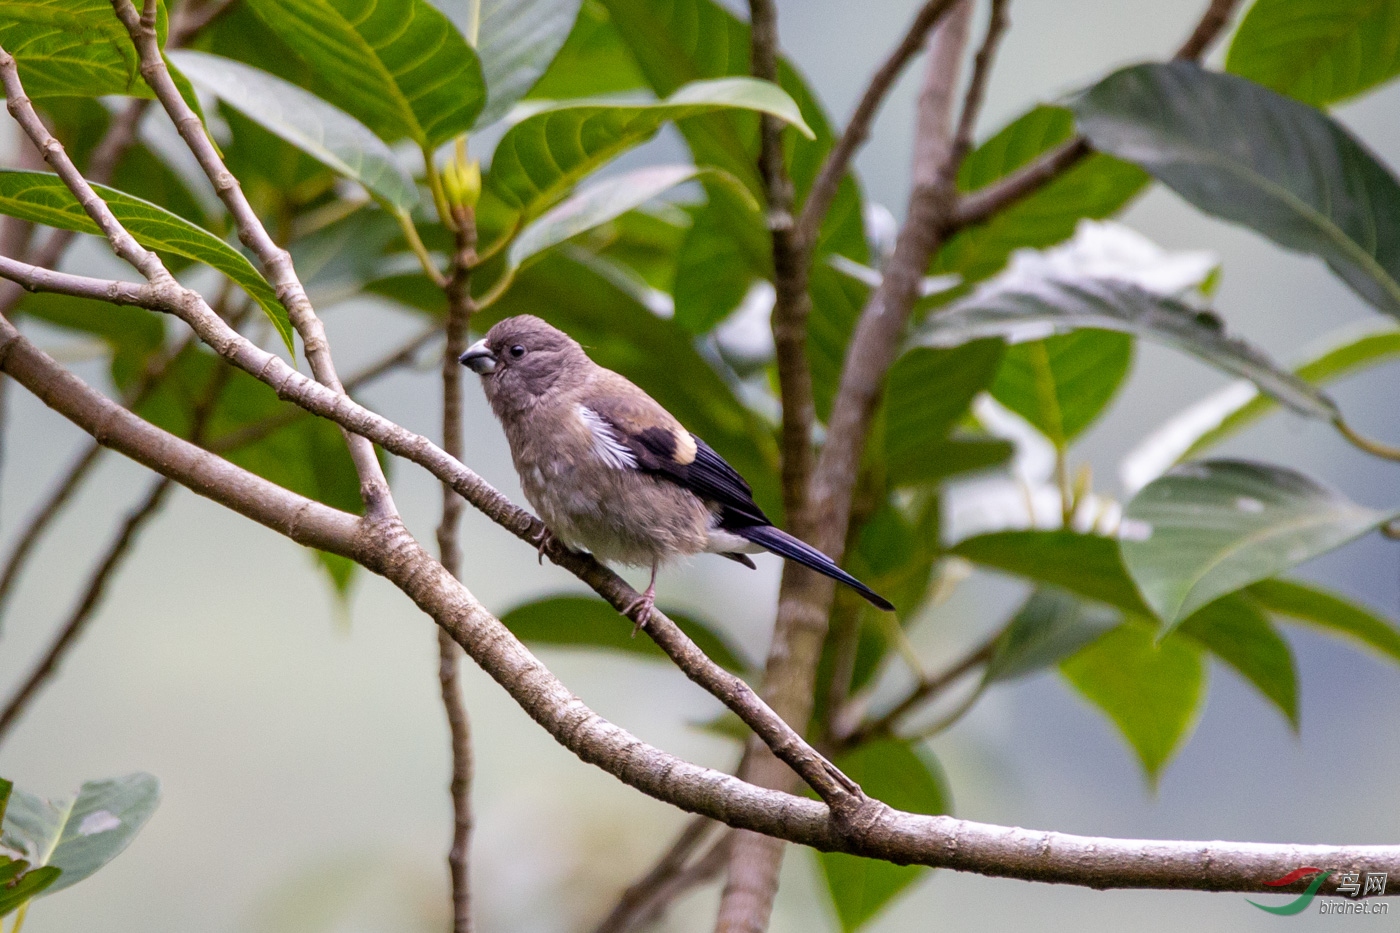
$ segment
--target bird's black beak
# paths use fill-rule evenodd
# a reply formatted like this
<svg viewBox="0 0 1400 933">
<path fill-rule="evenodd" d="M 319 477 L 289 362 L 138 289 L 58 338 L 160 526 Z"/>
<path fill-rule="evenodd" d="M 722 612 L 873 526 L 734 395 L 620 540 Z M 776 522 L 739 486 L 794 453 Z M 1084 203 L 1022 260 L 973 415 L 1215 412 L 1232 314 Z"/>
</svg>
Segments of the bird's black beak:
<svg viewBox="0 0 1400 933">
<path fill-rule="evenodd" d="M 459 362 L 480 375 L 486 375 L 494 372 L 497 366 L 497 361 L 494 355 L 487 346 L 484 338 L 470 346 L 459 358 Z"/>
</svg>

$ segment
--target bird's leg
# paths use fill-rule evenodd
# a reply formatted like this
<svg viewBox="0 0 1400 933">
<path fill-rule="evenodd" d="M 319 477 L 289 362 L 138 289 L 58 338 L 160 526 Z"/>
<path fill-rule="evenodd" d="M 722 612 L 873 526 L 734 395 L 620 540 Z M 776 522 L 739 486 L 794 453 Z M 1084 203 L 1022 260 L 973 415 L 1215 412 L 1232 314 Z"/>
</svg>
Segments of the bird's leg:
<svg viewBox="0 0 1400 933">
<path fill-rule="evenodd" d="M 538 563 L 542 566 L 543 558 L 548 547 L 553 543 L 555 539 L 552 533 L 547 526 L 542 526 L 541 531 L 529 540 L 537 545 Z"/>
<path fill-rule="evenodd" d="M 626 615 L 634 619 L 635 624 L 632 634 L 633 638 L 650 621 L 655 602 L 655 583 L 658 567 L 658 561 L 653 561 L 648 588 L 628 607 Z"/>
</svg>

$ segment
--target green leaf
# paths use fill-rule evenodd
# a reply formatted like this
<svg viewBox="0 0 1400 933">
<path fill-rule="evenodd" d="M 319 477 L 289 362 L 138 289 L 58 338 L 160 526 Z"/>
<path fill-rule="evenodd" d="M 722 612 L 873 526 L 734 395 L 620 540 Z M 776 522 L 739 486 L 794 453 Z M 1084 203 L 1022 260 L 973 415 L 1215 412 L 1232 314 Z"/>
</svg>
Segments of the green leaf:
<svg viewBox="0 0 1400 933">
<path fill-rule="evenodd" d="M 545 72 L 570 35 L 580 11 L 580 0 L 479 0 L 479 32 L 476 47 L 487 87 L 487 103 L 475 122 L 477 126 L 485 126 L 501 118 L 515 103 L 526 95 Z M 475 0 L 449 0 L 442 4 L 451 18 L 467 33 L 467 20 Z M 581 96 L 576 89 L 571 96 Z"/>
<path fill-rule="evenodd" d="M 1205 694 L 1206 673 L 1198 650 L 1183 637 L 1169 636 L 1158 641 L 1154 627 L 1143 621 L 1129 621 L 1100 637 L 1061 664 L 1060 671 L 1077 691 L 1108 715 L 1135 752 L 1151 784 L 1155 786 L 1161 769 L 1191 732 Z"/>
<path fill-rule="evenodd" d="M 746 188 L 743 194 L 729 186 L 707 185 L 707 202 L 694 211 L 693 222 L 676 254 L 676 270 L 673 292 L 676 322 L 696 335 L 708 333 L 740 305 L 755 280 L 771 278 L 771 237 L 761 222 L 754 223 L 756 212 Z"/>
<path fill-rule="evenodd" d="M 638 68 L 631 52 L 618 32 L 606 7 L 597 0 L 584 0 L 573 28 L 563 46 L 527 96 L 531 98 L 551 100 L 580 96 L 600 96 L 641 89 L 647 84 Z"/>
<path fill-rule="evenodd" d="M 388 143 L 408 138 L 427 150 L 470 130 L 486 102 L 486 89 L 480 60 L 455 26 L 426 0 L 247 0 L 250 7 L 299 55 L 321 75 L 325 92 L 335 104 L 358 119 Z"/>
<path fill-rule="evenodd" d="M 6 0 L 0 15 L 0 46 L 15 57 L 26 94 L 34 99 L 52 96 L 96 96 L 110 94 L 122 94 L 149 98 L 155 95 L 140 76 L 138 55 L 125 28 L 114 14 L 109 0 Z M 157 7 L 157 36 L 163 47 L 167 29 L 167 17 L 164 2 Z"/>
<path fill-rule="evenodd" d="M 702 169 L 687 165 L 647 167 L 604 180 L 580 189 L 523 229 L 508 250 L 508 266 L 518 267 L 532 257 L 585 231 L 609 222 L 677 186 L 705 174 L 719 174 L 721 182 L 726 179 L 747 198 L 747 191 L 741 188 L 736 180 L 713 169 Z M 759 205 L 752 203 L 751 208 L 756 211 Z"/>
<path fill-rule="evenodd" d="M 914 348 L 899 358 L 890 371 L 885 412 L 885 454 L 887 469 L 892 482 L 908 484 L 911 477 L 927 474 L 932 466 L 928 461 L 948 438 L 954 426 L 964 417 L 973 398 L 993 381 L 1002 358 L 1003 346 L 999 340 L 975 341 L 953 349 Z"/>
<path fill-rule="evenodd" d="M 880 739 L 869 743 L 836 758 L 835 764 L 861 786 L 867 794 L 897 809 L 934 815 L 949 813 L 951 802 L 944 773 L 938 763 L 924 746 L 906 740 Z M 823 852 L 817 857 L 843 931 L 854 931 L 869 922 L 901 892 L 930 871 L 922 866 L 905 866 L 841 853 Z"/>
<path fill-rule="evenodd" d="M 627 104 L 595 100 L 576 100 L 535 104 L 535 111 L 507 131 L 495 150 L 487 182 L 506 204 L 518 209 L 525 218 L 532 218 L 556 201 L 579 180 L 623 152 L 653 137 L 667 121 L 680 120 L 719 110 L 737 108 L 773 114 L 810 133 L 794 101 L 777 86 L 750 78 L 728 78 L 690 83 L 662 101 Z"/>
<path fill-rule="evenodd" d="M 1203 211 L 1252 228 L 1285 247 L 1319 256 L 1355 291 L 1379 309 L 1400 317 L 1400 238 L 1392 219 L 1400 214 L 1400 182 L 1340 125 L 1315 109 L 1238 77 L 1205 71 L 1191 62 L 1176 62 L 1123 68 L 1082 94 L 1073 104 L 1081 129 L 1097 148 L 1139 164 Z"/>
<path fill-rule="evenodd" d="M 825 262 L 815 262 L 810 271 L 809 292 L 813 301 L 808 323 L 808 354 L 813 383 L 813 395 L 818 417 L 827 421 L 838 389 L 840 376 L 848 345 L 857 321 L 871 290 L 868 284 L 840 272 Z"/>
<path fill-rule="evenodd" d="M 1122 613 L 1100 603 L 1084 600 L 1067 591 L 1054 587 L 1040 586 L 1028 597 L 998 641 L 985 673 L 985 681 L 990 683 L 1018 678 L 1057 664 L 1122 623 Z"/>
<path fill-rule="evenodd" d="M 161 797 L 158 779 L 140 772 L 123 777 L 84 783 L 75 797 L 47 800 L 20 790 L 13 791 L 4 816 L 2 845 L 21 854 L 34 866 L 51 866 L 62 871 L 60 878 L 49 885 L 44 893 L 51 894 L 87 878 L 124 850 L 152 815 Z"/>
<path fill-rule="evenodd" d="M 1141 441 L 1124 457 L 1121 471 L 1129 491 L 1136 491 L 1179 461 L 1195 457 L 1273 411 L 1279 404 L 1270 396 L 1259 392 L 1251 382 L 1235 382 L 1210 395 L 1179 413 Z M 1315 386 L 1322 386 L 1400 356 L 1400 331 L 1388 322 L 1366 322 L 1361 329 L 1351 325 L 1321 342 L 1328 348 L 1317 353 L 1292 371 L 1298 379 Z"/>
<path fill-rule="evenodd" d="M 369 192 L 401 211 L 411 210 L 420 198 L 414 180 L 398 166 L 389 147 L 357 120 L 307 91 L 266 72 L 226 58 L 193 51 L 175 51 L 170 56 L 195 83 L 247 117 L 341 175 L 362 184 Z"/>
<path fill-rule="evenodd" d="M 27 902 L 53 885 L 63 872 L 57 867 L 47 866 L 25 871 L 29 863 L 24 860 L 12 861 L 0 855 L 0 859 L 7 863 L 9 868 L 16 868 L 24 873 L 19 879 L 0 888 L 0 918 L 16 910 Z"/>
<path fill-rule="evenodd" d="M 970 284 L 999 272 L 1015 249 L 1049 247 L 1073 236 L 1080 219 L 1102 219 L 1118 212 L 1147 185 L 1148 177 L 1141 169 L 1107 155 L 1095 152 L 1042 188 L 999 212 L 987 222 L 956 234 L 934 257 L 930 274 L 957 274 Z M 958 185 L 961 191 L 972 191 L 990 185 L 1072 138 L 1075 133 L 1073 115 L 1063 107 L 1038 106 L 1009 124 L 970 153 L 959 171 Z"/>
<path fill-rule="evenodd" d="M 887 500 L 876 507 L 864 524 L 848 562 L 849 571 L 886 597 L 896 606 L 898 619 L 909 619 L 915 616 L 927 597 L 935 563 L 941 554 L 939 501 L 937 496 L 923 496 L 906 503 Z M 856 666 L 859 671 L 865 659 L 858 657 Z"/>
<path fill-rule="evenodd" d="M 111 347 L 113 358 L 112 366 L 114 382 L 124 389 L 143 368 L 150 355 L 162 347 L 165 333 L 161 318 L 155 313 L 143 308 L 113 305 L 97 300 L 41 292 L 24 295 L 19 307 L 23 313 L 52 325 L 93 335 Z"/>
<path fill-rule="evenodd" d="M 1132 338 L 1125 334 L 1101 330 L 1085 329 L 1009 347 L 989 392 L 995 399 L 1024 418 L 1062 450 L 1098 417 L 1113 397 L 1126 376 L 1132 361 Z"/>
<path fill-rule="evenodd" d="M 1266 699 L 1279 708 L 1295 732 L 1299 726 L 1298 693 L 1297 676 L 1291 649 L 1258 606 L 1255 601 L 1243 595 L 1229 595 L 1204 606 L 1181 624 L 1179 632 L 1200 644 L 1254 685 Z"/>
<path fill-rule="evenodd" d="M 282 337 L 290 353 L 295 356 L 292 327 L 287 313 L 266 281 L 243 255 L 213 234 L 156 205 L 101 185 L 92 185 L 116 217 L 142 246 L 160 252 L 168 252 L 210 265 L 236 282 L 260 305 Z M 60 179 L 48 173 L 0 169 L 0 213 L 62 229 L 100 235 L 100 230 Z"/>
<path fill-rule="evenodd" d="M 1372 648 L 1394 661 L 1400 662 L 1400 632 L 1390 623 L 1365 608 L 1327 591 L 1296 581 L 1273 579 L 1254 583 L 1246 591 L 1254 602 L 1271 612 L 1325 631 L 1344 635 Z"/>
<path fill-rule="evenodd" d="M 512 609 L 500 618 L 519 639 L 533 644 L 601 648 L 656 659 L 665 659 L 666 655 L 651 639 L 643 635 L 633 636 L 631 623 L 608 604 L 595 598 L 579 596 L 558 596 L 544 598 Z M 749 668 L 723 635 L 702 621 L 687 614 L 663 610 L 712 661 L 732 672 L 743 673 Z"/>
<path fill-rule="evenodd" d="M 1028 530 L 995 532 L 966 539 L 951 548 L 950 553 L 981 565 L 1065 589 L 1086 598 L 1106 603 L 1133 614 L 1151 615 L 1124 567 L 1116 539 L 1064 530 Z"/>
<path fill-rule="evenodd" d="M 1380 84 L 1400 73 L 1400 4 L 1392 0 L 1259 0 L 1251 6 L 1232 39 L 1225 70 L 1315 106 L 1347 99 Z"/>
<path fill-rule="evenodd" d="M 1015 444 L 1001 439 L 957 435 L 929 446 L 917 460 L 902 463 L 897 474 L 886 477 L 893 485 L 904 487 L 935 485 L 951 477 L 967 473 L 980 472 L 1003 466 L 1011 459 L 1015 452 Z"/>
<path fill-rule="evenodd" d="M 1245 377 L 1300 414 L 1331 421 L 1338 413 L 1334 403 L 1314 387 L 1278 366 L 1260 351 L 1225 332 L 1222 323 L 1213 315 L 1117 278 L 1047 274 L 1036 277 L 1016 277 L 1003 284 L 991 285 L 932 318 L 919 330 L 916 340 L 930 345 L 947 345 L 995 335 L 1015 336 L 1040 332 L 1045 328 L 1104 328 L 1132 332 L 1172 346 L 1228 372 Z M 1126 362 L 1104 361 L 1105 374 L 1088 373 L 1085 398 L 1064 399 L 1070 406 L 1070 425 L 1085 425 L 1117 384 L 1111 378 Z M 1042 414 L 1029 387 L 1019 393 L 1007 384 L 1007 396 L 1026 408 L 1032 423 L 1046 422 L 1053 429 L 1053 419 Z M 1030 372 L 1021 382 L 1046 381 L 1043 366 L 1041 375 Z M 1060 368 L 1068 373 L 1074 361 L 1060 361 Z M 1062 350 L 1086 349 L 1068 341 Z M 1052 375 L 1056 361 L 1050 360 Z"/>
<path fill-rule="evenodd" d="M 1303 563 L 1371 531 L 1397 514 L 1362 507 L 1297 472 L 1280 467 L 1228 459 L 1184 464 L 1144 488 L 1125 508 L 1121 546 L 1125 566 L 1153 611 L 1170 626 L 1219 597 Z"/>
</svg>

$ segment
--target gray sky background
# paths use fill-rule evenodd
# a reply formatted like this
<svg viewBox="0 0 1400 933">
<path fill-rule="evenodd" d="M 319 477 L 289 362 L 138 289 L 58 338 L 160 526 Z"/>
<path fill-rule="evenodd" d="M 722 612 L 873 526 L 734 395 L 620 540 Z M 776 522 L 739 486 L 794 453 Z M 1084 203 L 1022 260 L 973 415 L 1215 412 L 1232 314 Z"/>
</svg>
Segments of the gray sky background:
<svg viewBox="0 0 1400 933">
<path fill-rule="evenodd" d="M 433 628 L 391 586 L 363 578 L 345 623 L 303 550 L 183 491 L 147 533 L 82 644 L 0 753 L 0 771 L 25 788 L 57 796 L 87 779 L 147 769 L 164 781 L 164 804 L 131 850 L 81 887 L 34 905 L 26 931 L 367 933 L 443 928 L 448 827 L 447 763 Z M 1400 762 L 1400 670 L 1338 643 L 1289 628 L 1303 680 L 1301 736 L 1228 670 L 1212 669 L 1210 698 L 1195 735 L 1152 793 L 1110 725 L 1049 674 L 999 689 L 934 746 L 951 777 L 958 815 L 985 821 L 1100 835 L 1312 842 L 1395 842 L 1400 828 L 1392 793 Z M 483 931 L 582 930 L 653 856 L 683 817 L 572 758 L 532 723 L 477 669 L 464 672 L 478 758 L 473 864 Z M 1327 926 L 1333 918 L 1266 916 L 1235 895 L 1092 891 L 942 873 L 927 878 L 873 926 L 876 931 L 1070 929 L 1239 931 Z M 1126 212 L 1125 221 L 1166 248 L 1215 250 L 1224 265 L 1218 308 L 1233 329 L 1287 360 L 1314 337 L 1373 314 L 1320 265 L 1206 217 L 1157 189 Z M 1017 0 L 983 119 L 984 135 L 1032 104 L 1080 87 L 1117 65 L 1166 54 L 1183 39 L 1205 2 Z M 0 687 L 6 691 L 46 641 L 113 525 L 149 480 L 142 470 L 113 456 L 47 542 L 8 616 L 0 656 Z M 554 650 L 541 656 L 590 706 L 647 740 L 707 766 L 732 767 L 735 747 L 690 728 L 719 707 L 670 667 Z M 912 12 L 914 2 L 781 1 L 782 39 L 839 122 Z M 1181 356 L 1144 346 L 1127 390 L 1079 450 L 1111 491 L 1119 457 L 1151 426 L 1225 380 Z M 1278 415 L 1225 448 L 1229 453 L 1292 463 L 1373 506 L 1396 504 L 1395 469 L 1348 449 L 1324 430 Z M 757 657 L 770 630 L 778 562 L 763 561 L 757 574 L 704 558 L 662 578 L 662 602 L 705 609 Z M 84 438 L 33 399 L 12 390 L 1 501 L 0 532 L 9 536 Z M 468 514 L 464 529 L 467 585 L 493 610 L 580 586 L 482 518 Z M 1019 594 L 1003 582 L 977 577 L 919 626 L 914 639 L 933 664 L 983 633 Z M 898 212 L 907 187 L 913 84 L 905 80 L 887 104 L 858 163 L 869 196 Z M 1400 616 L 1400 566 L 1395 549 L 1374 536 L 1308 566 L 1304 574 Z M 791 850 L 773 929 L 781 933 L 824 929 L 830 917 L 810 853 Z M 348 306 L 326 320 L 343 369 L 350 371 L 416 325 Z M 1335 396 L 1369 435 L 1400 438 L 1391 365 L 1343 384 Z M 436 435 L 436 376 L 396 375 L 366 395 L 372 406 L 413 429 Z M 1400 91 L 1391 88 L 1340 109 L 1339 117 L 1392 165 L 1400 164 Z M 518 498 L 503 438 L 475 388 L 467 386 L 468 464 Z M 397 465 L 397 498 L 414 530 L 431 536 L 439 487 L 417 468 Z M 682 901 L 668 929 L 709 929 L 714 893 Z M 72 347 L 71 337 L 35 330 L 48 348 Z M 103 260 L 91 249 L 74 263 L 99 269 Z M 101 384 L 100 366 L 85 363 L 77 371 Z M 666 140 L 638 158 L 664 159 Z"/>
</svg>

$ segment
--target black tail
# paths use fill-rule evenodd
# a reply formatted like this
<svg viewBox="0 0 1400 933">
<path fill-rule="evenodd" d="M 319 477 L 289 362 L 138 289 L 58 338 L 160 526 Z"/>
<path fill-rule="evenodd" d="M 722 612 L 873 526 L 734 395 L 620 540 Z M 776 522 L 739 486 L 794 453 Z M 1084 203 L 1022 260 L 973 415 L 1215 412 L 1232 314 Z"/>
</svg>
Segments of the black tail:
<svg viewBox="0 0 1400 933">
<path fill-rule="evenodd" d="M 798 539 L 771 525 L 753 525 L 729 530 L 779 556 L 794 561 L 850 587 L 875 606 L 884 611 L 893 611 L 894 606 L 837 565 L 826 555 Z"/>
</svg>

